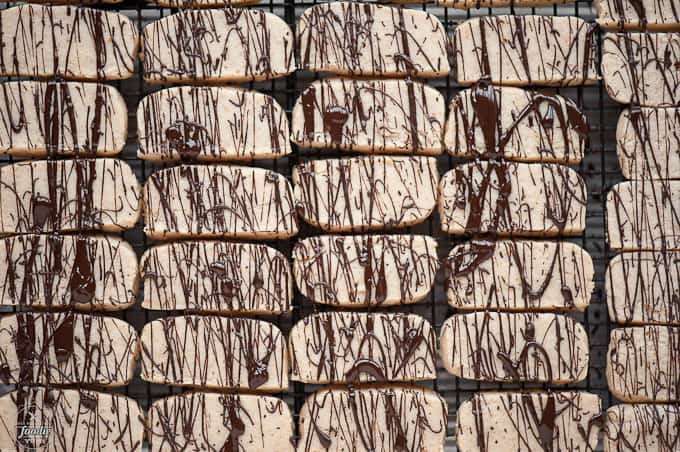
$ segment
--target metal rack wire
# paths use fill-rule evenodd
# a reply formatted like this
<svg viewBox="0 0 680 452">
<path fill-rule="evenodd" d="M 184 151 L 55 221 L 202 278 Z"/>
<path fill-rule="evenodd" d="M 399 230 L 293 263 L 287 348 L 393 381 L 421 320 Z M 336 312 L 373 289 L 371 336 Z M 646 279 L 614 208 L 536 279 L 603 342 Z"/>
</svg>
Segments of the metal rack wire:
<svg viewBox="0 0 680 452">
<path fill-rule="evenodd" d="M 587 390 L 599 395 L 605 408 L 614 402 L 607 386 L 605 373 L 606 355 L 610 326 L 603 294 L 605 267 L 611 256 L 605 240 L 604 205 L 608 189 L 621 178 L 615 151 L 615 128 L 621 108 L 608 98 L 603 84 L 572 88 L 540 89 L 545 92 L 558 93 L 574 100 L 587 115 L 591 129 L 590 140 L 582 163 L 574 167 L 585 180 L 588 192 L 586 233 L 567 239 L 580 245 L 590 253 L 595 265 L 595 288 L 588 311 L 573 317 L 582 322 L 589 334 L 591 355 L 588 377 L 583 383 L 559 387 Z M 591 1 L 581 0 L 573 3 L 541 8 L 501 8 L 464 11 L 442 8 L 431 5 L 413 5 L 407 7 L 425 10 L 440 17 L 449 35 L 457 24 L 472 16 L 513 13 L 518 14 L 575 15 L 594 22 L 594 9 Z M 141 161 L 136 158 L 136 107 L 142 97 L 161 87 L 144 84 L 139 68 L 132 79 L 111 83 L 124 95 L 129 113 L 127 144 L 120 158 L 128 162 L 142 182 L 155 170 L 165 166 Z M 456 450 L 453 439 L 457 406 L 477 391 L 488 389 L 508 389 L 530 385 L 482 384 L 456 378 L 446 373 L 439 363 L 438 380 L 429 384 L 445 398 L 449 406 L 449 423 L 446 451 Z M 246 86 L 274 96 L 289 114 L 299 93 L 320 74 L 299 72 L 286 78 L 262 83 L 251 83 Z M 434 289 L 428 298 L 419 304 L 387 309 L 415 313 L 426 317 L 438 331 L 445 319 L 454 312 L 446 303 L 443 268 L 439 270 Z M 133 19 L 140 29 L 149 22 L 177 11 L 159 8 L 141 1 L 126 0 L 116 5 L 105 5 L 100 8 L 117 10 Z M 146 383 L 139 379 L 139 370 L 132 383 L 119 391 L 139 401 L 144 409 L 161 397 L 182 392 L 181 389 Z M 253 7 L 281 16 L 292 28 L 303 10 L 315 4 L 318 0 L 265 0 Z M 334 152 L 323 150 L 299 150 L 293 145 L 293 155 L 284 159 L 251 162 L 256 166 L 270 168 L 290 178 L 292 168 L 299 160 L 338 155 Z M 436 212 L 427 222 L 407 229 L 408 232 L 427 234 L 436 238 L 439 245 L 439 256 L 443 259 L 455 244 L 463 242 L 465 238 L 449 236 L 441 232 Z M 295 321 L 315 311 L 333 309 L 314 305 L 296 291 L 293 313 L 269 318 L 286 333 Z M 140 331 L 145 323 L 171 313 L 144 310 L 140 308 L 141 292 L 138 302 L 132 309 L 112 315 L 125 319 Z M 297 423 L 297 416 L 306 396 L 317 388 L 313 386 L 292 382 L 289 391 L 280 395 L 289 405 Z M 139 225 L 122 236 L 132 244 L 139 256 L 150 246 Z M 427 81 L 449 99 L 462 88 L 450 77 Z M 289 256 L 296 239 L 267 243 Z M 438 158 L 440 174 L 446 172 L 456 164 L 456 160 L 448 156 Z M 311 228 L 302 226 L 300 237 L 319 234 Z M 0 158 L 0 164 L 11 162 L 11 158 Z M 599 50 L 602 32 L 596 33 Z M 0 8 L 14 5 L 6 2 Z"/>
</svg>

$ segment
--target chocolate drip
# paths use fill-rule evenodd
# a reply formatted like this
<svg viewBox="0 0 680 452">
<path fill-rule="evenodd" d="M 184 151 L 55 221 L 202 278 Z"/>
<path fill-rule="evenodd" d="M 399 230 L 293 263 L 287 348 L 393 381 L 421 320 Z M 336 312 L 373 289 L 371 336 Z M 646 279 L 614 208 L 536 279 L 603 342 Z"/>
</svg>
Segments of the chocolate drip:
<svg viewBox="0 0 680 452">
<path fill-rule="evenodd" d="M 616 450 L 624 452 L 670 452 L 677 449 L 680 445 L 680 408 L 677 404 L 673 405 L 647 404 L 621 404 L 609 408 L 605 415 L 604 447 L 608 450 Z"/>
<path fill-rule="evenodd" d="M 673 0 L 600 0 L 598 7 L 599 17 L 597 21 L 601 27 L 612 30 L 641 30 L 645 31 L 666 30 L 675 30 L 680 29 L 680 6 Z"/>
</svg>

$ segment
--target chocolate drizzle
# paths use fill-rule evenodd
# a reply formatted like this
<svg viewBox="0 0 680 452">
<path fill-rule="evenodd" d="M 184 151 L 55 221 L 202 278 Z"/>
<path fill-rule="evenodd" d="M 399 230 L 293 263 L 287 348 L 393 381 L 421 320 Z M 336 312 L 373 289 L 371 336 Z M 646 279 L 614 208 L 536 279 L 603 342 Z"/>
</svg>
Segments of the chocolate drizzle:
<svg viewBox="0 0 680 452">
<path fill-rule="evenodd" d="M 603 28 L 611 30 L 644 30 L 657 31 L 676 30 L 680 29 L 680 7 L 675 0 L 597 0 L 596 5 L 598 13 L 597 23 Z"/>
<path fill-rule="evenodd" d="M 296 70 L 293 55 L 293 37 L 290 29 L 278 16 L 258 10 L 227 7 L 223 9 L 187 10 L 156 21 L 144 28 L 142 39 L 144 57 L 142 61 L 145 80 L 150 83 L 212 81 L 246 81 L 267 80 L 282 77 Z"/>
<path fill-rule="evenodd" d="M 673 405 L 647 404 L 621 404 L 609 408 L 606 412 L 606 420 L 603 438 L 605 450 L 628 452 L 671 452 L 680 448 L 680 408 L 677 404 Z"/>
<path fill-rule="evenodd" d="M 292 140 L 301 145 L 315 147 L 331 147 L 345 150 L 372 153 L 410 153 L 432 155 L 441 154 L 442 144 L 441 136 L 445 117 L 444 99 L 437 91 L 423 84 L 407 80 L 368 80 L 324 79 L 313 83 L 300 96 L 293 111 L 293 123 Z"/>
<path fill-rule="evenodd" d="M 387 6 L 340 1 L 316 5 L 305 10 L 299 20 L 296 33 L 297 47 L 302 68 L 306 70 L 331 72 L 344 75 L 381 76 L 396 76 L 442 77 L 448 74 L 449 68 L 445 30 L 440 21 L 434 16 L 424 12 Z M 410 112 L 415 110 L 411 105 Z"/>
<path fill-rule="evenodd" d="M 436 378 L 435 336 L 431 325 L 421 317 L 413 315 L 378 313 L 327 312 L 307 316 L 293 327 L 289 335 L 292 375 L 291 380 L 315 384 L 414 381 Z"/>
</svg>

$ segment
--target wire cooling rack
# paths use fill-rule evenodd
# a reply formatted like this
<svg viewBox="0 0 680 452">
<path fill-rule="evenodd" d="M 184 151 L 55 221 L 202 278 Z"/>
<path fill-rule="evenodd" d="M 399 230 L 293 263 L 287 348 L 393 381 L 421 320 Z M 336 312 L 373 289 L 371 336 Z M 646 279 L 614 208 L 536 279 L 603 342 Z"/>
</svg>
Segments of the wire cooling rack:
<svg viewBox="0 0 680 452">
<path fill-rule="evenodd" d="M 595 287 L 590 306 L 584 314 L 570 314 L 585 326 L 590 340 L 590 365 L 587 379 L 582 383 L 555 387 L 559 389 L 581 389 L 600 395 L 604 409 L 616 402 L 607 388 L 605 369 L 610 326 L 603 292 L 605 268 L 612 254 L 606 245 L 605 234 L 604 205 L 608 189 L 622 179 L 615 151 L 615 129 L 621 107 L 609 99 L 601 83 L 580 87 L 539 89 L 547 93 L 558 93 L 575 101 L 587 116 L 591 130 L 584 160 L 573 168 L 578 171 L 586 182 L 588 198 L 585 234 L 563 239 L 579 244 L 592 255 L 595 268 Z M 574 3 L 537 8 L 487 8 L 465 11 L 420 4 L 406 7 L 428 11 L 440 18 L 450 36 L 457 24 L 473 16 L 509 14 L 573 15 L 594 23 L 595 15 L 592 1 L 581 0 Z M 142 183 L 156 170 L 168 166 L 136 159 L 136 108 L 141 98 L 163 86 L 144 84 L 138 62 L 134 78 L 110 83 L 122 93 L 128 106 L 128 140 L 120 158 L 128 162 Z M 452 377 L 438 362 L 438 380 L 422 384 L 436 390 L 447 400 L 449 411 L 446 451 L 456 451 L 454 438 L 457 406 L 480 390 L 545 387 L 541 385 L 477 383 Z M 242 85 L 274 96 L 289 115 L 297 97 L 320 74 L 301 71 L 282 79 Z M 442 323 L 455 311 L 447 306 L 443 266 L 437 276 L 435 286 L 429 297 L 415 305 L 380 309 L 386 311 L 400 311 L 418 314 L 429 320 L 439 333 Z M 147 23 L 178 11 L 147 4 L 143 1 L 126 0 L 116 5 L 104 5 L 99 8 L 118 11 L 133 19 L 140 31 Z M 134 379 L 127 387 L 107 390 L 123 393 L 139 402 L 145 411 L 153 401 L 168 395 L 182 393 L 183 389 L 147 383 L 139 379 L 139 368 Z M 275 170 L 290 179 L 292 168 L 298 161 L 323 157 L 338 156 L 337 152 L 325 150 L 300 150 L 293 144 L 293 155 L 276 160 L 258 160 L 248 164 Z M 250 7 L 273 13 L 282 18 L 294 29 L 297 19 L 303 11 L 318 2 L 314 0 L 263 0 L 260 4 Z M 453 246 L 467 240 L 463 237 L 453 237 L 441 232 L 436 211 L 425 223 L 403 230 L 407 232 L 425 234 L 435 237 L 439 246 L 439 257 L 443 260 Z M 310 303 L 296 289 L 293 313 L 277 316 L 259 316 L 276 324 L 286 333 L 297 320 L 317 311 L 334 309 Z M 141 287 L 137 304 L 126 311 L 110 314 L 128 321 L 139 331 L 149 321 L 180 312 L 145 311 L 140 307 Z M 278 394 L 290 406 L 296 421 L 303 402 L 318 386 L 291 382 L 288 392 Z M 122 235 L 135 249 L 139 257 L 152 244 L 144 237 L 141 223 Z M 438 89 L 448 101 L 461 89 L 450 76 L 426 82 Z M 291 240 L 266 242 L 290 257 L 292 248 L 297 238 Z M 446 155 L 438 158 L 439 171 L 442 175 L 457 164 L 457 160 Z M 298 238 L 319 234 L 315 229 L 302 225 Z M 599 67 L 602 31 L 596 32 Z M 1 157 L 0 166 L 12 162 L 13 158 Z M 12 7 L 14 3 L 0 3 L 0 8 Z"/>
</svg>

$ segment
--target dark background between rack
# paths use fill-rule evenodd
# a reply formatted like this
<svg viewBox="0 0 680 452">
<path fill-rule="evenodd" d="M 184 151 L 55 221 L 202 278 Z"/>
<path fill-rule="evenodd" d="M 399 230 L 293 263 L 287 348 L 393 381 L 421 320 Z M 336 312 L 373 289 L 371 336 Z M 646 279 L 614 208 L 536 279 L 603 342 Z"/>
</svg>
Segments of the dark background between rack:
<svg viewBox="0 0 680 452">
<path fill-rule="evenodd" d="M 544 92 L 558 93 L 574 100 L 587 115 L 591 129 L 583 163 L 573 166 L 581 175 L 587 184 L 588 200 L 585 233 L 565 239 L 580 245 L 590 253 L 595 265 L 595 288 L 590 305 L 585 313 L 571 315 L 582 322 L 588 332 L 591 350 L 589 376 L 583 383 L 555 387 L 586 390 L 599 395 L 605 408 L 616 402 L 608 390 L 605 373 L 606 353 L 610 329 L 603 289 L 606 264 L 612 255 L 605 241 L 604 205 L 607 191 L 622 178 L 615 152 L 615 129 L 621 106 L 612 102 L 601 83 L 590 86 L 539 90 Z M 441 19 L 449 36 L 457 24 L 470 17 L 483 15 L 512 14 L 575 15 L 594 23 L 595 15 L 592 1 L 581 0 L 575 3 L 539 8 L 486 8 L 464 11 L 427 5 L 411 5 L 406 7 L 428 11 Z M 136 158 L 136 108 L 140 98 L 162 87 L 143 83 L 138 61 L 135 77 L 125 81 L 111 82 L 124 96 L 128 109 L 128 137 L 126 146 L 120 158 L 128 162 L 142 183 L 154 171 L 167 165 L 141 161 Z M 455 423 L 457 406 L 477 391 L 484 390 L 541 387 L 545 385 L 482 384 L 456 378 L 446 373 L 438 361 L 438 379 L 434 382 L 422 384 L 436 389 L 448 402 L 449 412 L 446 452 L 455 450 Z M 289 114 L 300 92 L 320 74 L 300 71 L 285 78 L 273 81 L 243 85 L 274 96 Z M 455 311 L 447 305 L 444 284 L 444 272 L 441 266 L 436 279 L 435 287 L 430 296 L 419 304 L 382 309 L 388 311 L 412 312 L 424 316 L 434 325 L 438 333 L 444 320 Z M 137 400 L 145 410 L 154 401 L 164 396 L 181 393 L 183 389 L 143 382 L 139 377 L 139 368 L 134 379 L 128 387 L 105 390 L 123 393 Z M 120 11 L 134 20 L 140 30 L 149 22 L 177 11 L 135 1 L 127 0 L 120 4 L 98 6 L 103 9 Z M 338 152 L 327 150 L 300 150 L 293 144 L 293 154 L 285 159 L 256 161 L 248 164 L 272 169 L 290 178 L 292 167 L 300 160 L 337 156 Z M 293 29 L 300 14 L 318 1 L 264 0 L 259 4 L 251 7 L 274 13 L 284 19 Z M 466 237 L 453 237 L 441 232 L 437 213 L 422 224 L 398 231 L 427 234 L 436 238 L 439 246 L 439 257 L 443 260 L 454 245 L 465 241 Z M 296 291 L 292 314 L 260 318 L 274 322 L 286 333 L 295 321 L 312 313 L 331 308 L 313 305 Z M 150 320 L 180 312 L 145 311 L 140 307 L 141 289 L 137 304 L 126 311 L 110 314 L 128 321 L 139 331 Z M 298 383 L 291 383 L 288 391 L 278 395 L 288 403 L 297 423 L 297 416 L 306 396 L 319 387 Z M 143 235 L 141 222 L 122 236 L 133 245 L 139 256 L 152 244 Z M 461 89 L 450 75 L 446 78 L 426 81 L 444 95 L 447 101 Z M 440 175 L 454 167 L 458 161 L 446 155 L 438 158 Z M 296 239 L 268 243 L 289 256 Z M 320 234 L 316 229 L 302 225 L 299 237 Z M 597 31 L 599 66 L 602 31 Z M 7 157 L 0 157 L 0 166 L 14 160 Z M 10 3 L 0 3 L 0 9 L 14 5 Z"/>
</svg>

